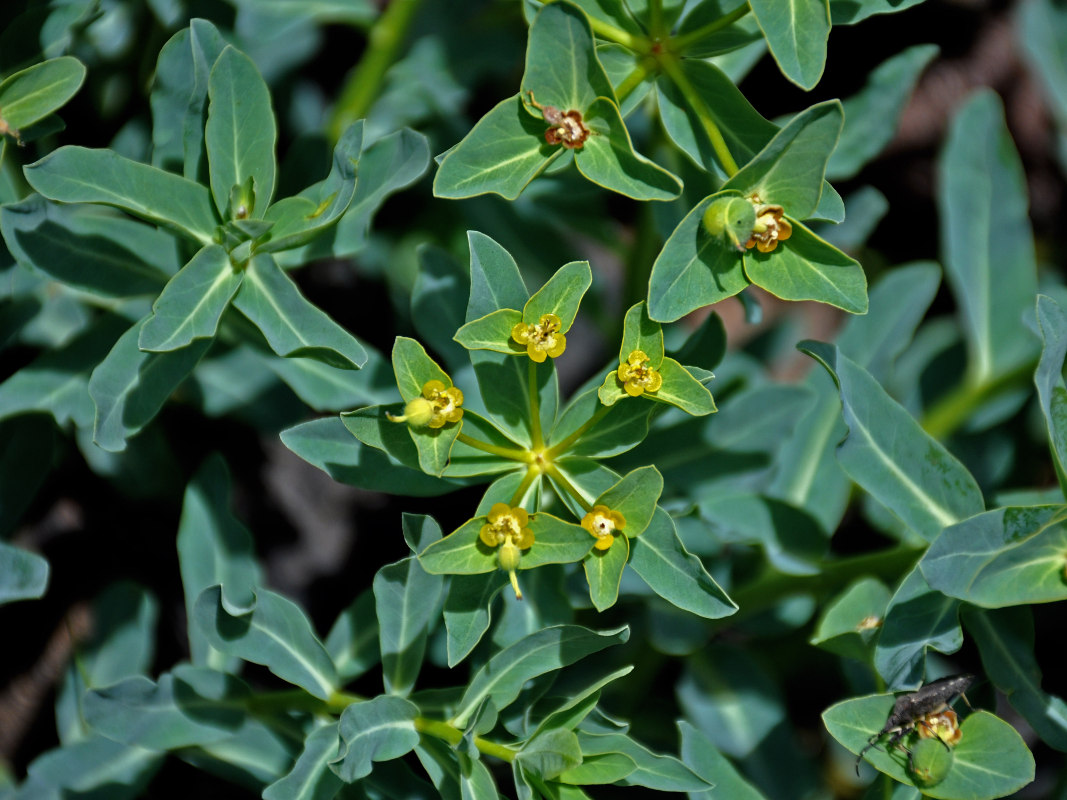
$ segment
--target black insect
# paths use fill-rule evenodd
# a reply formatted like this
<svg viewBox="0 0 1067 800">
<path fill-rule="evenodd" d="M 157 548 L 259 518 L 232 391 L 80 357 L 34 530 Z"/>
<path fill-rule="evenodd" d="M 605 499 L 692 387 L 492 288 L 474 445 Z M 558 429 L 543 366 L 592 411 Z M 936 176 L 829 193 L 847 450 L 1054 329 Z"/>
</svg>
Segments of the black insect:
<svg viewBox="0 0 1067 800">
<path fill-rule="evenodd" d="M 964 674 L 935 681 L 913 692 L 897 698 L 883 729 L 869 738 L 866 745 L 859 753 L 856 763 L 857 775 L 860 761 L 868 749 L 877 748 L 879 740 L 887 734 L 892 734 L 887 744 L 888 748 L 896 745 L 919 725 L 924 724 L 926 716 L 947 710 L 955 700 L 963 695 L 975 679 L 974 675 Z"/>
</svg>

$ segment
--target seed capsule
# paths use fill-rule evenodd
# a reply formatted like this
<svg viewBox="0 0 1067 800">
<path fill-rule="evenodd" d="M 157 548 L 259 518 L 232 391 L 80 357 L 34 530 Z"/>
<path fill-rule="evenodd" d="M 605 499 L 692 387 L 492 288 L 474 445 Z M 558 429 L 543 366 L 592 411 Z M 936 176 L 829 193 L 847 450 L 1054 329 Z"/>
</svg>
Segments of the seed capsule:
<svg viewBox="0 0 1067 800">
<path fill-rule="evenodd" d="M 952 749 L 936 738 L 919 739 L 912 747 L 908 760 L 908 771 L 917 785 L 924 787 L 933 786 L 943 781 L 947 775 L 953 763 L 954 754 Z"/>
</svg>

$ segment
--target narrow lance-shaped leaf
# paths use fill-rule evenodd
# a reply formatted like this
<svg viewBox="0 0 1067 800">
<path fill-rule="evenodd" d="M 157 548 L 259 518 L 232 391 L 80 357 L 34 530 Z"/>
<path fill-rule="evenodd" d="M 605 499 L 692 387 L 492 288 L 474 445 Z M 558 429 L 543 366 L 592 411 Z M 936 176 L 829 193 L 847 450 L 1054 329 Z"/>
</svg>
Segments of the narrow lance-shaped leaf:
<svg viewBox="0 0 1067 800">
<path fill-rule="evenodd" d="M 989 90 L 976 93 L 954 117 L 940 162 L 939 206 L 942 223 L 942 244 L 946 274 L 962 312 L 962 321 L 967 335 L 970 378 L 977 384 L 985 383 L 1033 357 L 1037 347 L 1020 320 L 1033 303 L 1037 288 L 1035 257 L 1028 213 L 1026 184 L 1022 166 L 1006 127 L 999 99 Z"/>
<path fill-rule="evenodd" d="M 24 168 L 26 179 L 35 190 L 51 200 L 68 203 L 85 202 L 111 205 L 206 244 L 211 242 L 218 222 L 211 205 L 209 193 L 206 187 L 166 171 L 128 159 L 111 150 L 64 146 L 37 162 Z"/>
<path fill-rule="evenodd" d="M 205 633 L 210 644 L 220 651 L 266 667 L 280 678 L 301 687 L 313 695 L 325 700 L 337 689 L 337 674 L 332 661 L 300 608 L 290 600 L 264 589 L 257 590 L 255 607 L 252 612 L 239 616 L 230 616 L 221 605 L 221 586 L 204 590 L 193 609 L 196 622 Z"/>
<path fill-rule="evenodd" d="M 243 272 L 234 268 L 227 253 L 222 247 L 213 244 L 205 247 L 170 280 L 153 306 L 153 313 L 142 326 L 138 341 L 140 349 L 155 352 L 165 352 L 187 347 L 196 339 L 214 337 L 221 317 L 242 282 Z"/>
<path fill-rule="evenodd" d="M 66 104 L 80 88 L 86 75 L 86 67 L 73 56 L 63 56 L 36 64 L 6 77 L 0 84 L 0 132 L 17 135 L 18 129 L 25 128 L 53 113 Z"/>
<path fill-rule="evenodd" d="M 340 369 L 359 369 L 367 360 L 368 356 L 361 343 L 320 309 L 303 297 L 294 283 L 269 255 L 256 255 L 248 263 L 243 282 L 232 303 L 258 327 L 275 353 L 288 358 L 302 357 L 311 358 Z"/>
<path fill-rule="evenodd" d="M 984 501 L 976 481 L 962 464 L 938 442 L 927 434 L 903 407 L 893 400 L 868 373 L 832 346 L 808 341 L 798 345 L 802 350 L 820 361 L 833 376 L 839 387 L 844 417 L 850 434 L 837 450 L 838 462 L 855 481 L 927 541 L 932 541 L 942 529 L 983 509 Z"/>
<path fill-rule="evenodd" d="M 1056 301 L 1045 295 L 1038 295 L 1036 313 L 1039 330 L 1043 340 L 1043 348 L 1034 378 L 1040 404 L 1045 419 L 1051 453 L 1059 482 L 1067 498 L 1067 389 L 1063 377 L 1064 360 L 1067 355 L 1067 316 Z"/>
<path fill-rule="evenodd" d="M 466 311 L 465 322 L 470 322 L 500 309 L 522 309 L 530 297 L 514 259 L 506 249 L 489 237 L 476 231 L 468 231 L 467 236 L 470 253 L 470 296 Z"/>
<path fill-rule="evenodd" d="M 828 0 L 752 0 L 751 6 L 773 56 L 784 76 L 803 89 L 809 90 L 815 86 L 821 78 L 825 64 L 828 39 L 831 23 Z"/>
<path fill-rule="evenodd" d="M 269 91 L 251 58 L 228 45 L 219 56 L 211 70 L 208 83 L 209 105 L 205 134 L 211 189 L 219 215 L 224 218 L 239 218 L 238 210 L 229 208 L 231 191 L 235 186 L 243 186 L 249 178 L 253 179 L 255 208 L 265 211 L 274 193 L 276 167 L 274 150 L 277 132 Z"/>
<path fill-rule="evenodd" d="M 265 788 L 262 794 L 263 800 L 331 800 L 343 786 L 343 781 L 329 768 L 329 764 L 337 755 L 339 737 L 338 724 L 328 724 L 315 728 L 305 739 L 303 751 L 288 774 Z"/>
<path fill-rule="evenodd" d="M 557 670 L 606 647 L 627 641 L 630 629 L 623 627 L 613 631 L 597 632 L 571 624 L 546 628 L 527 636 L 496 654 L 475 674 L 463 695 L 452 722 L 463 728 L 485 698 L 490 698 L 496 707 L 502 709 L 515 700 L 525 683 L 532 678 Z"/>
</svg>

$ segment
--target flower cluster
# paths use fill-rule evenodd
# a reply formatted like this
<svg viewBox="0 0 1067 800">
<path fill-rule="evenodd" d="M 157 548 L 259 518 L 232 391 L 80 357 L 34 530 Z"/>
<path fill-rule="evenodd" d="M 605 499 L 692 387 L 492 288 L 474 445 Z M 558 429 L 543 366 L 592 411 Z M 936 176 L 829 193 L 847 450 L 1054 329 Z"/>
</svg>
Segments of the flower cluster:
<svg viewBox="0 0 1067 800">
<path fill-rule="evenodd" d="M 509 578 L 517 598 L 521 600 L 522 596 L 515 573 L 521 557 L 521 551 L 530 548 L 534 542 L 534 535 L 528 526 L 529 518 L 527 511 L 521 507 L 512 507 L 505 503 L 495 503 L 487 516 L 487 523 L 481 527 L 479 538 L 483 544 L 491 548 L 500 547 L 498 561 L 501 568 L 508 572 Z"/>
<path fill-rule="evenodd" d="M 405 405 L 403 416 L 397 416 L 387 413 L 387 417 L 393 422 L 406 422 L 414 428 L 427 427 L 438 430 L 449 423 L 459 422 L 463 415 L 463 392 L 455 387 L 447 387 L 441 380 L 430 380 L 423 385 L 421 396 L 415 398 Z"/>
<path fill-rule="evenodd" d="M 537 323 L 518 323 L 512 328 L 511 337 L 517 343 L 526 347 L 528 356 L 534 361 L 540 363 L 545 361 L 547 357 L 556 358 L 564 352 L 566 345 L 566 336 L 560 332 L 562 325 L 561 319 L 555 314 L 550 313 L 542 315 Z"/>
<path fill-rule="evenodd" d="M 598 550 L 607 550 L 612 546 L 616 532 L 626 527 L 625 517 L 619 512 L 602 505 L 597 505 L 582 518 L 581 526 L 597 539 L 593 547 Z"/>
<path fill-rule="evenodd" d="M 646 392 L 653 393 L 661 388 L 663 380 L 661 374 L 649 365 L 650 357 L 641 350 L 634 350 L 629 355 L 625 363 L 620 364 L 617 374 L 619 379 L 628 395 L 637 397 Z"/>
<path fill-rule="evenodd" d="M 920 738 L 936 738 L 947 745 L 955 746 L 962 738 L 962 732 L 959 726 L 956 712 L 951 709 L 941 711 L 928 714 L 916 726 Z"/>
<path fill-rule="evenodd" d="M 784 210 L 782 206 L 762 203 L 758 196 L 754 195 L 751 199 L 756 209 L 756 221 L 751 234 L 745 245 L 746 249 L 756 248 L 760 253 L 769 253 L 776 249 L 779 242 L 789 239 L 792 234 L 792 224 L 783 217 Z"/>
<path fill-rule="evenodd" d="M 553 106 L 540 104 L 534 98 L 533 92 L 529 91 L 530 105 L 540 110 L 544 119 L 551 127 L 545 131 L 544 138 L 549 145 L 561 144 L 568 149 L 580 149 L 590 134 L 590 130 L 585 126 L 581 112 L 573 109 L 563 112 Z"/>
</svg>

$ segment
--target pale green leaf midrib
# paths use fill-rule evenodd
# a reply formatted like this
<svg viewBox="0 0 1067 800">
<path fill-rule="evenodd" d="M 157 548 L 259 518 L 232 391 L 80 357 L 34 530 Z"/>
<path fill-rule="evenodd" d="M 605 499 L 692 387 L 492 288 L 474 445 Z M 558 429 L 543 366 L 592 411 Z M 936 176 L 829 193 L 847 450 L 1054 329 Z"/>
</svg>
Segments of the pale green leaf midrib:
<svg viewBox="0 0 1067 800">
<path fill-rule="evenodd" d="M 261 623 L 257 623 L 253 617 L 252 624 L 255 628 L 282 647 L 285 652 L 292 656 L 297 663 L 301 666 L 318 682 L 320 687 L 328 697 L 335 689 L 332 681 L 327 679 L 318 669 L 318 667 L 306 659 L 299 651 L 292 648 L 287 641 L 283 639 Z"/>
</svg>

